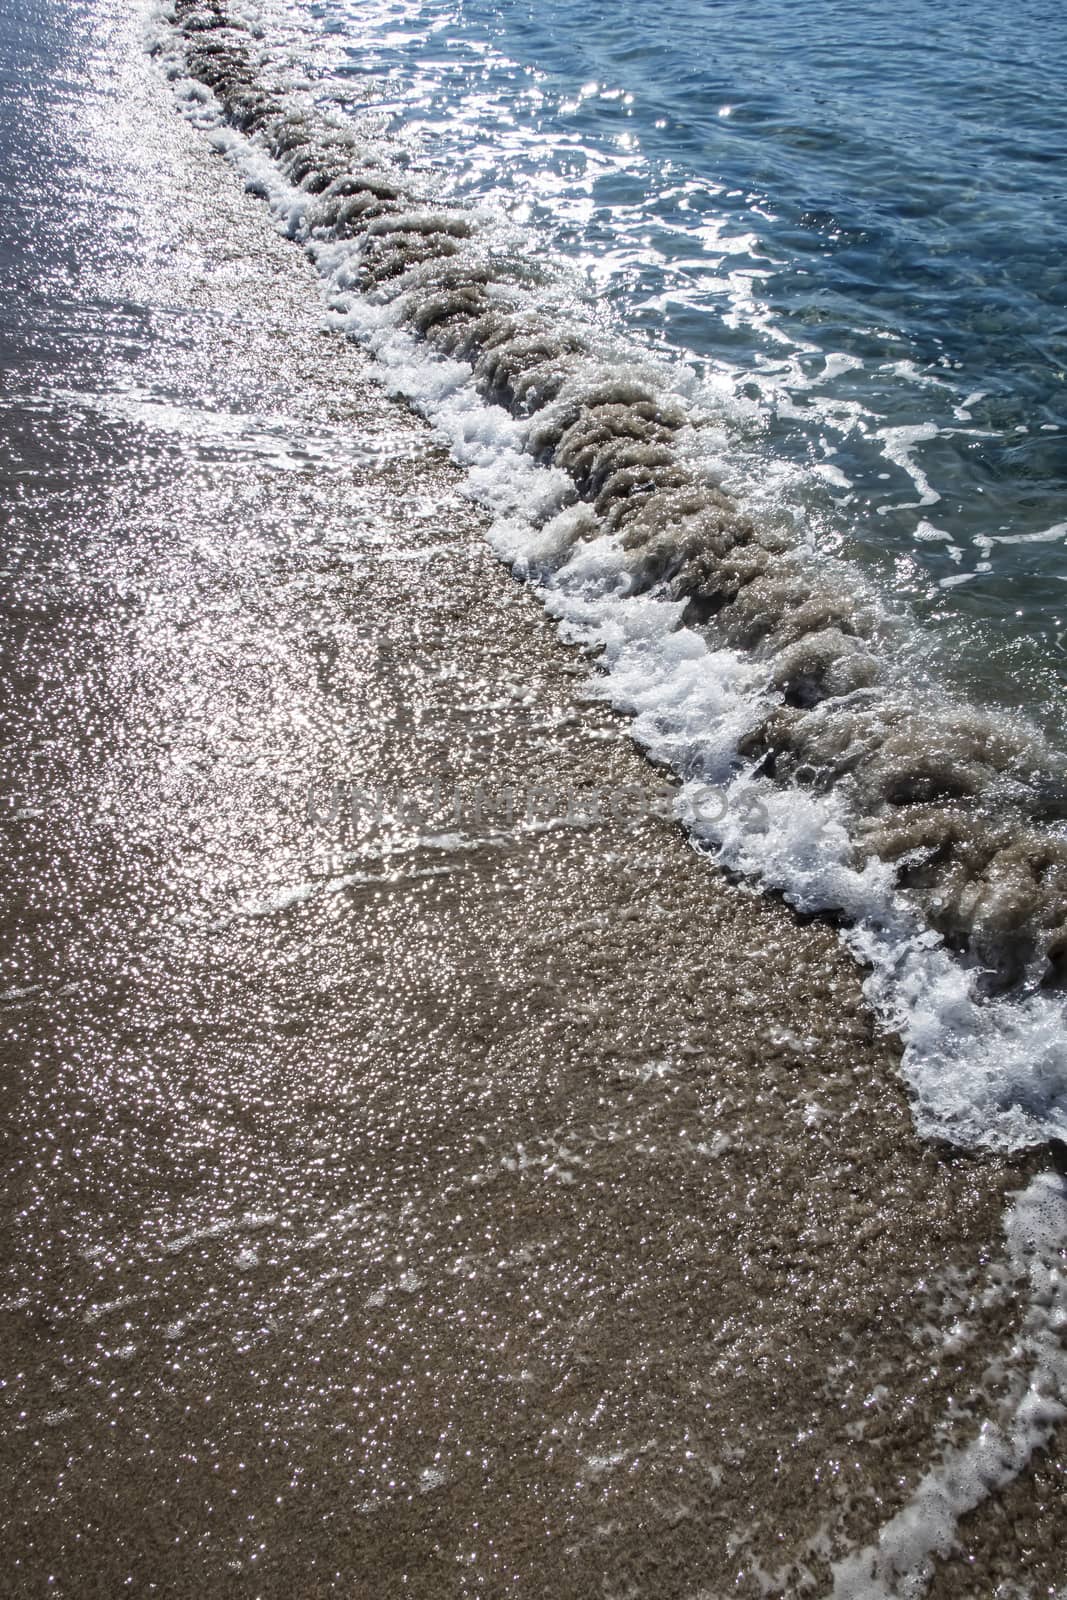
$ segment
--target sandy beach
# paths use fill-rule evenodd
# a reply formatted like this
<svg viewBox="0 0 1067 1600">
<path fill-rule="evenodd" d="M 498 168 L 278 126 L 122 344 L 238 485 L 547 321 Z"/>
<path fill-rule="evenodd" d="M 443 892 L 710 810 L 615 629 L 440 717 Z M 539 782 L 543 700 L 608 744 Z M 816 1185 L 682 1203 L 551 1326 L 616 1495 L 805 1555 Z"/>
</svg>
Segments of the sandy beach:
<svg viewBox="0 0 1067 1600">
<path fill-rule="evenodd" d="M 919 1551 L 910 1590 L 873 1565 L 866 1590 L 839 1566 L 874 1545 L 928 1473 L 1010 1412 L 1031 1380 L 1030 1287 L 1004 1237 L 1006 1208 L 1050 1158 L 966 1155 L 916 1138 L 893 1039 L 878 1032 L 835 929 L 727 879 L 645 802 L 664 778 L 632 748 L 625 721 L 595 697 L 596 662 L 560 642 L 537 599 L 493 556 L 482 511 L 431 429 L 377 384 L 368 357 L 327 328 L 315 274 L 234 172 L 181 117 L 133 22 L 105 8 L 49 69 L 51 132 L 31 186 L 59 244 L 15 263 L 42 309 L 4 325 L 4 962 L 0 987 L 4 1121 L 2 1343 L 5 1595 L 150 1595 L 702 1597 L 902 1593 L 1012 1597 L 1062 1594 L 1064 1433 L 961 1521 L 952 1554 Z M 67 318 L 77 337 L 40 342 Z"/>
</svg>

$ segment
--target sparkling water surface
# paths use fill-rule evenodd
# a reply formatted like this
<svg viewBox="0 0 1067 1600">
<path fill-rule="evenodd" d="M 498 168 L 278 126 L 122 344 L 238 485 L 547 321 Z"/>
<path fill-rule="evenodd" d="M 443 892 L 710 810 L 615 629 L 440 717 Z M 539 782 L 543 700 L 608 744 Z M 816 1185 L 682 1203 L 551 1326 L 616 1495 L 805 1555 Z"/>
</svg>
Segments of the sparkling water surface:
<svg viewBox="0 0 1067 1600">
<path fill-rule="evenodd" d="M 1067 19 L 1050 0 L 1027 0 L 1010 15 L 992 5 L 850 4 L 832 0 L 801 8 L 771 0 L 577 6 L 564 0 L 322 1 L 313 12 L 329 43 L 313 69 L 325 75 L 324 91 L 358 104 L 370 90 L 413 129 L 456 193 L 499 207 L 577 264 L 593 292 L 650 346 L 682 356 L 731 400 L 739 455 L 826 549 L 857 555 L 880 571 L 888 591 L 933 623 L 944 662 L 971 690 L 1059 723 L 1067 694 L 1067 278 L 1062 251 L 1067 129 L 1055 83 L 1067 55 Z"/>
<path fill-rule="evenodd" d="M 5 1594 L 314 1597 L 524 1595 L 850 1593 L 882 1549 L 915 1589 L 959 1502 L 912 1489 L 950 1479 L 979 1511 L 959 1523 L 960 1556 L 934 1582 L 1054 1590 L 1063 1568 L 1055 1514 L 1065 1465 L 1054 1440 L 1011 1485 L 1062 1392 L 1059 1178 L 1039 1179 L 1013 1201 L 1023 1169 L 987 1154 L 956 1161 L 915 1139 L 893 1042 L 875 1033 L 833 929 L 703 871 L 672 823 L 425 833 L 400 818 L 333 829 L 307 814 L 339 778 L 410 794 L 426 784 L 589 794 L 650 779 L 616 719 L 486 543 L 483 517 L 423 425 L 385 401 L 357 350 L 325 333 L 316 278 L 200 132 L 182 121 L 131 0 L 14 0 L 0 18 L 0 630 L 5 725 L 0 747 L 0 1087 L 8 1113 L 0 1195 L 0 1356 Z M 484 138 L 485 180 L 456 159 L 454 178 L 548 222 L 537 186 L 490 166 Z M 299 3 L 281 42 L 333 73 L 350 35 L 322 35 Z M 567 219 L 581 269 L 615 267 L 610 248 Z M 790 457 L 751 426 L 769 467 Z"/>
</svg>

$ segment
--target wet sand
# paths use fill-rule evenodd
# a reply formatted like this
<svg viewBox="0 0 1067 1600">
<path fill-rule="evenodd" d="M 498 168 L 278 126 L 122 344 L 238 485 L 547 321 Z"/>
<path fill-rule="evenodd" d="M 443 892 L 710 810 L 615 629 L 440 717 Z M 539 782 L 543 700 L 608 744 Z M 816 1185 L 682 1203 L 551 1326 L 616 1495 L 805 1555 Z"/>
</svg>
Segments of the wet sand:
<svg viewBox="0 0 1067 1600">
<path fill-rule="evenodd" d="M 4 751 L 3 1196 L 4 1592 L 15 1595 L 679 1596 L 830 1594 L 830 1561 L 871 1542 L 946 1447 L 967 1441 L 1027 1371 L 1015 1342 L 1025 1305 L 1002 1246 L 1004 1202 L 1038 1164 L 956 1156 L 915 1140 L 891 1041 L 878 1037 L 834 932 L 726 882 L 665 819 L 474 818 L 328 818 L 332 788 L 611 794 L 656 782 L 616 717 L 587 697 L 594 665 L 560 645 L 534 598 L 490 554 L 483 516 L 421 421 L 382 396 L 359 352 L 325 331 L 312 272 L 191 129 L 117 22 L 96 94 L 66 111 L 97 184 L 65 200 L 102 242 L 70 296 L 97 307 L 97 345 L 45 380 L 9 477 L 2 635 L 11 715 Z M 933 1579 L 934 1595 L 1048 1594 L 1064 1581 L 1061 1445 L 960 1527 L 961 1550 Z"/>
</svg>

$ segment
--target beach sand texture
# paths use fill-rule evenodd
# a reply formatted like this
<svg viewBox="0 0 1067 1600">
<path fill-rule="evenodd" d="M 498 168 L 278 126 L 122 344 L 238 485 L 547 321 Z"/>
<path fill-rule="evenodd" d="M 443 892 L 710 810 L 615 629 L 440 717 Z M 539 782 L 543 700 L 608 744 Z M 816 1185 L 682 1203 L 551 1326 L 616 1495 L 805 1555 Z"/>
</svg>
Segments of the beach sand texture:
<svg viewBox="0 0 1067 1600">
<path fill-rule="evenodd" d="M 314 273 L 175 108 L 128 18 L 107 14 L 53 109 L 70 157 L 46 198 L 80 264 L 73 284 L 40 277 L 49 316 L 80 306 L 79 338 L 43 357 L 25 333 L 10 336 L 3 630 L 10 709 L 5 762 L 3 1058 L 3 1563 L 0 1592 L 15 1595 L 655 1596 L 906 1593 L 884 1570 L 865 1587 L 836 1564 L 870 1546 L 944 1456 L 1012 1413 L 1032 1371 L 1030 1282 L 1004 1244 L 1004 1209 L 1048 1157 L 961 1156 L 915 1137 L 891 1039 L 878 1037 L 835 931 L 726 880 L 664 819 L 610 810 L 589 826 L 543 797 L 648 792 L 661 777 L 633 750 L 623 720 L 586 694 L 596 664 L 560 644 L 537 602 L 491 554 L 483 513 L 425 424 L 380 391 L 365 356 L 325 327 Z M 1061 1435 L 960 1525 L 956 1552 L 926 1573 L 933 1596 L 1051 1594 L 1064 1581 Z M 539 794 L 534 817 L 330 817 L 335 783 L 363 791 Z"/>
</svg>

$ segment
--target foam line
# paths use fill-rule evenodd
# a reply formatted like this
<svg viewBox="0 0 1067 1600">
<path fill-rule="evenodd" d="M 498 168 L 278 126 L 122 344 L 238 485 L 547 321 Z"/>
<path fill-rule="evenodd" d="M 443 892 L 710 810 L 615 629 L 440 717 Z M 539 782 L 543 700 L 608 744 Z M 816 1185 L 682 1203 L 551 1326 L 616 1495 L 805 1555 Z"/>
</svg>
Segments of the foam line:
<svg viewBox="0 0 1067 1600">
<path fill-rule="evenodd" d="M 568 274 L 478 208 L 441 204 L 436 181 L 373 113 L 356 121 L 317 107 L 305 91 L 270 67 L 254 24 L 215 0 L 176 0 L 156 45 L 186 110 L 233 161 L 321 273 L 335 321 L 376 355 L 384 382 L 418 407 L 446 437 L 476 496 L 495 511 L 494 546 L 539 592 L 567 635 L 599 651 L 599 691 L 634 715 L 634 738 L 684 779 L 680 810 L 696 845 L 808 909 L 842 914 L 850 947 L 871 969 L 867 993 L 905 1040 L 904 1065 L 920 1130 L 964 1144 L 1015 1148 L 1067 1133 L 1067 1033 L 1063 993 L 1067 971 L 1067 762 L 1031 728 L 951 699 L 939 685 L 908 671 L 899 626 L 855 569 L 819 557 L 805 537 L 750 514 L 724 490 L 715 465 L 723 418 L 710 413 L 688 370 L 642 356 L 577 297 Z M 713 817 L 698 795 L 711 784 L 726 800 Z"/>
</svg>

